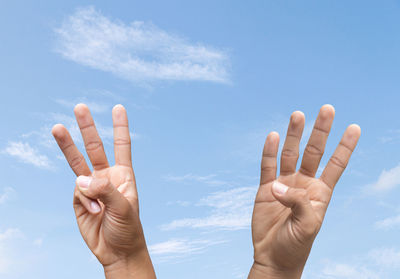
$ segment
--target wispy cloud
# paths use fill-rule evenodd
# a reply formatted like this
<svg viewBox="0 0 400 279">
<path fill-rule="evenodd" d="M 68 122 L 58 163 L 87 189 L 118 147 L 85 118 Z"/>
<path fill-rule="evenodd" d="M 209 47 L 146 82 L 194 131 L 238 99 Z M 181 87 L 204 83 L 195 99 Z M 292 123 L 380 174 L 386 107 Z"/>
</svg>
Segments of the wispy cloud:
<svg viewBox="0 0 400 279">
<path fill-rule="evenodd" d="M 39 248 L 35 243 L 31 237 L 24 232 L 17 228 L 9 228 L 0 230 L 0 278 L 28 278 L 32 277 L 32 271 L 40 264 L 44 264 L 44 254 L 37 248 Z"/>
<path fill-rule="evenodd" d="M 15 196 L 16 192 L 13 188 L 9 187 L 6 187 L 3 192 L 4 193 L 0 194 L 0 204 L 2 204 L 9 200 Z"/>
<path fill-rule="evenodd" d="M 351 279 L 355 278 L 372 279 L 379 279 L 381 278 L 378 273 L 377 273 L 366 266 L 358 266 L 350 264 L 336 263 L 331 263 L 326 265 L 321 274 L 319 278 L 330 279 Z"/>
<path fill-rule="evenodd" d="M 257 187 L 239 187 L 241 188 L 236 188 L 225 191 L 216 192 L 201 199 L 197 204 L 197 206 L 209 207 L 209 215 L 205 217 L 195 217 L 179 219 L 173 221 L 168 224 L 162 226 L 161 229 L 165 230 L 169 230 L 181 228 L 210 229 L 215 229 L 234 230 L 245 229 L 249 227 L 251 222 L 251 218 L 254 200 L 257 189 Z"/>
<path fill-rule="evenodd" d="M 55 30 L 57 37 L 57 45 L 56 50 L 65 58 L 89 67 L 111 73 L 119 77 L 132 81 L 171 80 L 194 80 L 220 82 L 225 83 L 229 82 L 229 75 L 228 71 L 229 59 L 226 52 L 202 45 L 189 43 L 186 39 L 174 34 L 166 32 L 153 24 L 137 21 L 127 24 L 117 20 L 113 20 L 105 16 L 93 7 L 78 8 L 75 13 L 71 15 L 62 23 L 61 27 Z"/>
<path fill-rule="evenodd" d="M 15 228 L 9 228 L 2 232 L 0 232 L 0 274 L 4 274 L 9 272 L 13 269 L 16 264 L 17 263 L 15 259 L 11 259 L 9 255 L 9 243 L 14 240 L 18 240 L 24 238 L 24 235 L 19 229 Z"/>
<path fill-rule="evenodd" d="M 173 260 L 185 258 L 186 259 L 192 255 L 204 253 L 208 247 L 228 242 L 225 240 L 221 240 L 199 239 L 195 240 L 183 239 L 171 239 L 164 242 L 154 244 L 149 246 L 149 251 L 152 257 L 154 257 L 157 261 L 162 262 L 169 262 Z"/>
<path fill-rule="evenodd" d="M 398 129 L 391 129 L 387 131 L 386 131 L 385 135 L 379 137 L 378 140 L 381 142 L 379 143 L 386 144 L 395 143 L 399 141 L 400 139 L 400 130 Z"/>
<path fill-rule="evenodd" d="M 391 169 L 382 171 L 377 181 L 374 183 L 368 186 L 367 188 L 371 189 L 374 191 L 388 191 L 393 189 L 397 186 L 400 185 L 400 163 L 399 165 Z"/>
<path fill-rule="evenodd" d="M 369 258 L 370 258 L 378 265 L 385 268 L 393 268 L 397 269 L 400 268 L 400 251 L 393 248 L 379 248 L 381 249 L 377 249 L 371 250 L 368 254 Z"/>
<path fill-rule="evenodd" d="M 25 163 L 31 164 L 37 167 L 47 169 L 52 169 L 52 165 L 51 162 L 47 156 L 42 154 L 36 149 L 30 146 L 30 144 L 25 142 L 15 142 L 11 141 L 3 151 L 5 153 L 9 155 L 17 158 L 21 161 Z"/>
<path fill-rule="evenodd" d="M 326 259 L 321 260 L 322 264 L 320 270 L 316 269 L 314 272 L 309 269 L 305 272 L 304 277 L 307 278 L 334 279 L 352 279 L 356 278 L 371 279 L 393 278 L 397 278 L 399 267 L 400 269 L 400 250 L 392 247 L 381 247 L 379 248 L 372 249 L 364 254 L 353 255 L 349 258 L 347 254 L 345 258 L 339 261 L 326 260 Z"/>
<path fill-rule="evenodd" d="M 204 176 L 192 174 L 193 173 L 188 173 L 190 174 L 180 175 L 182 176 L 168 175 L 163 178 L 168 181 L 181 182 L 199 182 L 203 184 L 218 186 L 220 185 L 224 185 L 228 184 L 227 182 L 222 180 L 216 179 L 217 175 L 213 174 Z"/>
<path fill-rule="evenodd" d="M 0 233 L 0 241 L 5 241 L 11 239 L 19 238 L 23 238 L 24 236 L 24 234 L 19 229 L 15 228 L 10 228 L 4 231 L 5 232 Z"/>
<path fill-rule="evenodd" d="M 39 238 L 38 238 L 33 241 L 33 245 L 37 247 L 41 247 L 43 244 L 43 238 L 41 237 Z"/>
<path fill-rule="evenodd" d="M 167 241 L 159 243 L 154 244 L 149 246 L 149 252 L 153 255 L 179 255 L 183 256 L 189 254 L 198 253 L 204 251 L 204 249 L 212 245 L 222 243 L 221 241 L 201 240 L 174 239 L 172 239 Z"/>
<path fill-rule="evenodd" d="M 377 221 L 375 224 L 375 228 L 377 229 L 388 230 L 394 227 L 396 227 L 400 225 L 400 215 L 396 215 L 396 216 L 389 217 L 382 220 Z"/>
</svg>

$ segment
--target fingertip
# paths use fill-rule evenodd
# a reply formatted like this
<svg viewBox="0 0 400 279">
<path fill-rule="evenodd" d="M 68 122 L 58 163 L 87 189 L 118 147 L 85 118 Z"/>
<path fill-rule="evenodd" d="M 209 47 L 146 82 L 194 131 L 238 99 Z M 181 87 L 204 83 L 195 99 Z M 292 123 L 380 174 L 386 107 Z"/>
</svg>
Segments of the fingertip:
<svg viewBox="0 0 400 279">
<path fill-rule="evenodd" d="M 81 175 L 76 178 L 76 183 L 78 186 L 80 191 L 81 190 L 87 190 L 92 181 L 92 178 L 88 176 Z"/>
<path fill-rule="evenodd" d="M 354 123 L 350 125 L 349 125 L 348 129 L 350 129 L 354 131 L 358 131 L 356 132 L 361 133 L 361 128 L 358 124 Z"/>
<path fill-rule="evenodd" d="M 279 141 L 279 133 L 275 131 L 273 131 L 269 133 L 267 137 L 267 140 L 274 141 Z"/>
<path fill-rule="evenodd" d="M 59 138 L 62 137 L 66 130 L 67 129 L 63 126 L 65 125 L 59 124 L 55 124 L 52 128 L 51 132 L 52 134 L 55 138 Z"/>
<path fill-rule="evenodd" d="M 359 138 L 361 134 L 361 129 L 359 125 L 357 124 L 353 124 L 349 125 L 347 129 L 346 129 L 347 131 L 347 135 L 348 133 L 349 137 L 355 138 Z"/>
<path fill-rule="evenodd" d="M 301 111 L 294 111 L 291 116 L 291 118 L 290 120 L 292 124 L 297 125 L 304 123 L 305 123 L 305 116 L 303 112 Z"/>
<path fill-rule="evenodd" d="M 99 201 L 93 200 L 90 203 L 90 212 L 94 214 L 97 214 L 101 212 L 101 207 L 99 203 L 97 202 Z"/>
<path fill-rule="evenodd" d="M 80 103 L 78 104 L 74 107 L 74 112 L 77 117 L 82 116 L 89 112 L 90 112 L 88 106 L 86 104 Z"/>
<path fill-rule="evenodd" d="M 113 111 L 116 110 L 120 110 L 121 109 L 125 110 L 125 108 L 122 104 L 118 104 L 113 107 Z"/>
<path fill-rule="evenodd" d="M 119 120 L 120 119 L 125 120 L 126 116 L 126 110 L 124 106 L 120 104 L 118 104 L 113 107 L 112 112 L 113 117 L 115 120 Z"/>
<path fill-rule="evenodd" d="M 335 113 L 335 109 L 333 105 L 329 104 L 326 104 L 322 106 L 320 110 L 320 113 L 322 117 L 326 118 L 330 117 L 334 117 Z"/>
</svg>

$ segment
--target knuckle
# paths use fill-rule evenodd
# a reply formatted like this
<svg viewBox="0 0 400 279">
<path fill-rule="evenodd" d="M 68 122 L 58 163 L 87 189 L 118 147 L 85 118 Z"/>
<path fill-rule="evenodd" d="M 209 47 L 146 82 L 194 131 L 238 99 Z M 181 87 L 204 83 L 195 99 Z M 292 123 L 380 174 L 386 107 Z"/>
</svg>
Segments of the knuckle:
<svg viewBox="0 0 400 279">
<path fill-rule="evenodd" d="M 267 166 L 262 166 L 261 169 L 262 172 L 275 172 L 276 170 L 276 166 L 269 165 Z"/>
<path fill-rule="evenodd" d="M 311 155 L 320 156 L 324 153 L 324 150 L 317 146 L 313 144 L 308 144 L 305 149 L 305 153 L 307 153 Z"/>
<path fill-rule="evenodd" d="M 282 152 L 282 157 L 291 158 L 298 158 L 299 154 L 299 153 L 294 150 L 290 149 L 284 149 Z"/>
<path fill-rule="evenodd" d="M 96 169 L 104 169 L 108 167 L 108 165 L 109 167 L 108 162 L 94 162 L 96 163 L 92 163 L 93 168 Z"/>
<path fill-rule="evenodd" d="M 336 156 L 332 156 L 330 159 L 330 162 L 334 165 L 342 169 L 345 169 L 347 165 L 347 163 L 343 161 L 343 160 Z"/>
<path fill-rule="evenodd" d="M 118 138 L 114 138 L 114 144 L 117 145 L 129 145 L 131 144 L 131 140 L 128 138 L 116 137 Z"/>
<path fill-rule="evenodd" d="M 293 174 L 295 171 L 295 169 L 288 167 L 281 167 L 280 171 L 280 175 L 283 176 L 285 176 Z"/>
<path fill-rule="evenodd" d="M 276 158 L 276 156 L 272 154 L 268 153 L 263 153 L 262 156 L 265 160 L 266 159 L 275 160 Z"/>
<path fill-rule="evenodd" d="M 85 147 L 88 152 L 93 151 L 95 151 L 103 147 L 103 145 L 101 141 L 92 141 L 94 142 L 90 142 L 85 145 Z"/>
<path fill-rule="evenodd" d="M 80 156 L 77 156 L 71 159 L 69 163 L 71 168 L 74 169 L 80 166 L 84 160 L 84 159 L 83 155 L 78 155 Z"/>
</svg>

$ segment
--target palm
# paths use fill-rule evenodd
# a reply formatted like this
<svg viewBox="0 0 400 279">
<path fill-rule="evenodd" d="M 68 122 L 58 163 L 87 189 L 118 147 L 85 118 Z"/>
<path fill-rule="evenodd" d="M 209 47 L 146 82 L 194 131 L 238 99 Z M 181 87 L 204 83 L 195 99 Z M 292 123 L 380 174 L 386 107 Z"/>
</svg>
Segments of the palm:
<svg viewBox="0 0 400 279">
<path fill-rule="evenodd" d="M 137 231 L 140 226 L 138 211 L 137 193 L 133 190 L 136 188 L 132 169 L 124 166 L 115 166 L 98 171 L 94 171 L 92 175 L 96 177 L 107 178 L 123 195 L 129 203 L 130 207 L 123 218 L 127 220 L 134 220 L 135 222 L 130 221 L 125 223 L 117 222 L 116 224 L 113 214 L 109 210 L 105 210 L 100 214 L 94 215 L 90 213 L 80 201 L 80 199 L 74 199 L 74 207 L 78 225 L 82 235 L 88 246 L 103 264 L 111 263 L 115 261 L 115 252 L 122 249 L 132 250 L 132 247 L 122 247 L 121 243 L 130 244 L 135 243 L 134 238 L 142 231 Z M 127 235 L 126 231 L 133 232 Z M 114 229 L 118 226 L 119 230 Z M 75 191 L 79 191 L 77 188 Z"/>
<path fill-rule="evenodd" d="M 252 233 L 255 252 L 254 256 L 255 262 L 263 266 L 274 266 L 283 270 L 296 268 L 305 264 L 313 242 L 320 228 L 333 191 L 333 188 L 344 169 L 357 142 L 359 135 L 359 128 L 353 125 L 347 129 L 339 145 L 320 178 L 315 178 L 315 174 L 322 156 L 331 125 L 333 120 L 334 112 L 332 106 L 324 106 L 321 110 L 315 124 L 314 129 L 304 153 L 300 170 L 296 172 L 296 166 L 299 154 L 299 144 L 304 125 L 304 115 L 297 112 L 293 114 L 289 125 L 287 137 L 283 148 L 281 161 L 280 176 L 276 178 L 277 162 L 277 154 L 279 143 L 279 136 L 275 133 L 271 133 L 267 138 L 263 153 L 261 180 L 254 207 L 252 222 Z M 277 197 L 272 188 L 277 181 L 289 187 L 293 191 L 301 192 L 309 209 L 300 216 L 294 207 L 282 203 Z"/>
<path fill-rule="evenodd" d="M 286 255 L 283 257 L 278 257 L 278 259 L 284 259 L 284 263 L 279 261 L 275 264 L 280 266 L 285 265 L 290 265 L 297 260 L 297 256 L 290 260 L 290 255 L 294 255 L 293 250 L 297 249 L 299 240 L 302 238 L 302 228 L 298 227 L 298 223 L 294 221 L 291 209 L 281 204 L 271 193 L 271 189 L 273 182 L 261 185 L 256 197 L 253 215 L 252 229 L 253 233 L 253 240 L 258 249 L 263 250 L 269 250 L 269 253 Z M 330 196 L 330 190 L 323 182 L 318 179 L 305 176 L 298 172 L 296 174 L 288 176 L 280 176 L 277 181 L 294 188 L 302 188 L 306 190 L 315 213 L 314 217 L 318 230 L 325 214 L 325 209 L 329 203 L 325 199 Z M 319 190 L 320 188 L 327 190 L 322 196 Z M 265 259 L 259 259 L 260 262 L 265 262 Z"/>
</svg>

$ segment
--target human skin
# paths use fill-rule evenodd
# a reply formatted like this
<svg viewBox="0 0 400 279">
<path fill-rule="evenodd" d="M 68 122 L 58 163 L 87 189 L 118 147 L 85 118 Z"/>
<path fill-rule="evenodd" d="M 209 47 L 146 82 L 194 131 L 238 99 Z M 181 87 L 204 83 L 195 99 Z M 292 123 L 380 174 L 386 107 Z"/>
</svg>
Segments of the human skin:
<svg viewBox="0 0 400 279">
<path fill-rule="evenodd" d="M 73 199 L 73 205 L 80 232 L 87 245 L 103 266 L 106 279 L 112 279 L 139 278 L 152 279 L 156 277 L 152 263 L 148 252 L 142 227 L 139 216 L 138 196 L 131 156 L 131 143 L 126 110 L 122 105 L 117 105 L 113 108 L 112 113 L 114 136 L 114 143 L 115 165 L 110 167 L 103 146 L 88 107 L 83 104 L 78 104 L 74 110 L 75 116 L 83 138 L 87 154 L 93 167 L 93 172 L 89 167 L 83 156 L 76 147 L 67 129 L 59 123 L 53 127 L 52 133 L 70 166 L 73 171 L 77 176 Z"/>
<path fill-rule="evenodd" d="M 320 161 L 322 157 L 334 117 L 335 111 L 331 105 L 324 105 L 320 111 L 302 158 L 300 169 L 296 172 L 296 167 L 299 155 L 299 145 L 305 122 L 304 113 L 297 111 L 292 114 L 281 156 L 280 175 L 276 177 L 277 167 L 277 156 L 279 144 L 279 135 L 274 131 L 267 136 L 262 156 L 260 186 L 255 201 L 252 220 L 252 235 L 254 250 L 254 261 L 248 277 L 250 279 L 266 278 L 273 279 L 293 279 L 300 278 L 315 238 L 320 229 L 335 186 L 347 165 L 351 155 L 356 146 L 361 133 L 360 126 L 353 124 L 347 127 L 340 142 L 319 178 L 315 177 Z"/>
</svg>

